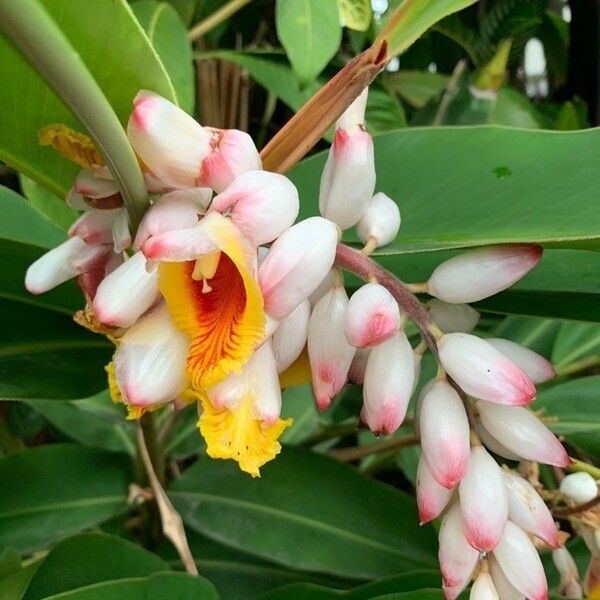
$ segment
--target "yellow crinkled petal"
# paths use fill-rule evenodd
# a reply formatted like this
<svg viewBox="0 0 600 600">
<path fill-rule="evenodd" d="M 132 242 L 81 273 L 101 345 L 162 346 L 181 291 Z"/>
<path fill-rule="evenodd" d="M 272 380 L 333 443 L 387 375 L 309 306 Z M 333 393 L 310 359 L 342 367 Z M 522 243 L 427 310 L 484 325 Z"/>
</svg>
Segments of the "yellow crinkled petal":
<svg viewBox="0 0 600 600">
<path fill-rule="evenodd" d="M 203 411 L 198 424 L 201 433 L 207 444 L 207 453 L 211 458 L 232 459 L 238 462 L 240 469 L 256 477 L 260 476 L 259 468 L 267 462 L 273 459 L 282 449 L 278 439 L 284 430 L 291 425 L 293 420 L 289 418 L 285 420 L 279 419 L 271 426 L 264 428 L 260 420 L 256 419 L 253 409 L 253 402 L 251 397 L 245 397 L 239 405 L 232 411 L 226 408 L 222 409 L 215 409 L 209 400 L 204 394 L 201 401 Z"/>
<path fill-rule="evenodd" d="M 255 277 L 252 250 L 234 225 L 226 218 L 216 213 L 210 216 L 208 230 L 215 243 L 221 251 L 216 268 L 209 280 L 193 279 L 196 261 L 176 262 L 164 262 L 159 265 L 159 286 L 176 327 L 192 339 L 187 362 L 187 366 L 192 385 L 197 390 L 204 391 L 223 380 L 231 372 L 239 373 L 242 367 L 263 339 L 265 320 L 262 295 Z"/>
<path fill-rule="evenodd" d="M 51 146 L 62 155 L 76 164 L 86 169 L 90 169 L 94 166 L 101 166 L 105 165 L 105 161 L 97 149 L 91 138 L 84 134 L 78 132 L 63 124 L 49 124 L 38 131 L 38 139 L 40 144 L 46 146 Z"/>
</svg>

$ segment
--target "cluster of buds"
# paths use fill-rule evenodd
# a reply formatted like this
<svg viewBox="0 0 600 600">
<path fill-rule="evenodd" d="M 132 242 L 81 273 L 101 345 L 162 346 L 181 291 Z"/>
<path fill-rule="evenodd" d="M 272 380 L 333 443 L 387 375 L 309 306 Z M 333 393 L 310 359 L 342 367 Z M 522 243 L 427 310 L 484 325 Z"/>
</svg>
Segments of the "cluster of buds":
<svg viewBox="0 0 600 600">
<path fill-rule="evenodd" d="M 176 408 L 195 401 L 200 413 L 199 428 L 211 457 L 233 459 L 252 476 L 281 450 L 278 439 L 292 419 L 281 419 L 281 385 L 290 371 L 308 363 L 317 407 L 325 410 L 348 381 L 363 385 L 362 421 L 376 434 L 391 434 L 401 426 L 419 379 L 422 354 L 429 344 L 440 366 L 436 378 L 422 386 L 413 418 L 423 451 L 418 470 L 417 497 L 422 523 L 442 516 L 439 554 L 446 597 L 454 600 L 473 578 L 472 598 L 547 598 L 546 580 L 532 536 L 555 548 L 560 544 L 553 518 L 533 485 L 515 473 L 500 466 L 490 453 L 510 460 L 537 461 L 564 468 L 570 461 L 560 442 L 527 407 L 536 395 L 535 384 L 554 377 L 554 369 L 543 357 L 507 339 L 483 339 L 472 334 L 480 314 L 468 305 L 508 288 L 538 263 L 542 248 L 534 245 L 505 245 L 467 251 L 442 263 L 418 289 L 432 297 L 418 320 L 407 305 L 400 306 L 393 287 L 374 274 L 349 299 L 335 254 L 341 232 L 353 227 L 365 247 L 354 254 L 370 265 L 369 253 L 395 240 L 401 221 L 397 204 L 383 193 L 374 193 L 376 180 L 373 141 L 364 126 L 366 89 L 338 121 L 321 180 L 319 202 L 320 214 L 295 223 L 299 213 L 299 194 L 289 178 L 263 170 L 259 153 L 247 133 L 203 127 L 170 102 L 150 92 L 139 92 L 126 131 L 144 172 L 152 203 L 132 241 L 118 191 L 105 167 L 98 165 L 81 172 L 66 201 L 84 212 L 69 231 L 70 239 L 31 265 L 25 283 L 36 294 L 78 275 L 98 329 L 108 334 L 117 347 L 107 371 L 113 400 L 125 403 L 132 418 L 169 404 Z M 419 323 L 425 340 L 413 349 L 403 328 L 410 317 Z"/>
</svg>

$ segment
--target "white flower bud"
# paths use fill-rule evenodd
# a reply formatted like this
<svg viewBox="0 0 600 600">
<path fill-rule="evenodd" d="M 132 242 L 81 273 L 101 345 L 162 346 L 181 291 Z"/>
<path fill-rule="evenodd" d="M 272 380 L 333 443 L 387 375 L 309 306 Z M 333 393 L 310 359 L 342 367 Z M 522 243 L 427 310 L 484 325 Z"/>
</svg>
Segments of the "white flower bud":
<svg viewBox="0 0 600 600">
<path fill-rule="evenodd" d="M 476 326 L 480 317 L 480 313 L 467 304 L 450 304 L 438 299 L 431 299 L 427 305 L 432 319 L 441 330 L 445 333 L 463 332 L 468 333 L 472 331 Z"/>
<path fill-rule="evenodd" d="M 439 484 L 448 489 L 454 487 L 464 476 L 468 467 L 470 448 L 470 439 L 468 419 L 462 402 L 455 390 L 446 381 L 436 381 L 424 396 L 421 404 L 419 417 L 420 433 L 422 449 L 431 473 Z"/>
<path fill-rule="evenodd" d="M 583 590 L 579 578 L 577 567 L 573 558 L 567 548 L 563 546 L 553 551 L 552 556 L 553 561 L 560 575 L 559 594 L 562 596 L 573 599 L 583 598 Z"/>
<path fill-rule="evenodd" d="M 369 283 L 359 288 L 350 299 L 345 320 L 345 331 L 348 342 L 355 347 L 373 347 L 392 337 L 398 332 L 400 321 L 400 313 L 398 304 L 387 289 L 376 283 Z"/>
<path fill-rule="evenodd" d="M 500 600 L 492 579 L 489 573 L 484 572 L 480 572 L 475 581 L 471 589 L 469 600 Z"/>
<path fill-rule="evenodd" d="M 266 312 L 277 318 L 283 318 L 292 312 L 296 306 L 311 294 L 332 268 L 334 262 L 337 243 L 337 229 L 332 222 L 320 217 L 311 217 L 296 224 L 282 234 L 272 245 L 267 255 L 258 270 L 258 278 L 262 293 Z"/>
<path fill-rule="evenodd" d="M 389 244 L 396 238 L 400 227 L 401 221 L 400 211 L 396 203 L 381 191 L 373 196 L 356 226 L 356 230 L 359 238 L 366 245 L 370 239 L 374 239 L 379 247 Z"/>
<path fill-rule="evenodd" d="M 480 418 L 476 417 L 475 420 L 475 429 L 484 446 L 493 453 L 506 459 L 518 461 L 523 459 L 505 447 L 497 440 L 490 433 L 483 425 Z"/>
<path fill-rule="evenodd" d="M 76 193 L 87 198 L 98 199 L 104 198 L 119 193 L 119 185 L 113 180 L 100 177 L 92 170 L 84 169 L 77 174 L 73 188 Z"/>
<path fill-rule="evenodd" d="M 442 336 L 438 343 L 439 357 L 443 367 L 467 394 L 496 403 L 511 405 L 525 405 L 532 401 L 536 393 L 535 387 L 525 372 L 501 352 L 485 341 L 473 335 L 462 333 L 450 333 Z"/>
<path fill-rule="evenodd" d="M 356 349 L 348 344 L 344 332 L 344 318 L 348 303 L 348 299 L 344 287 L 335 287 L 322 298 L 315 306 L 309 321 L 308 340 L 308 351 L 312 375 L 313 388 L 318 408 L 323 411 L 330 403 L 332 398 L 339 393 L 346 381 L 349 369 Z"/>
<path fill-rule="evenodd" d="M 510 407 L 488 402 L 478 401 L 477 407 L 483 425 L 493 437 L 497 439 L 501 444 L 524 459 L 530 460 L 562 467 L 566 467 L 570 462 L 568 455 L 560 442 L 531 411 L 522 407 Z"/>
<path fill-rule="evenodd" d="M 212 209 L 228 215 L 241 232 L 257 246 L 272 242 L 293 224 L 299 212 L 299 198 L 297 189 L 289 179 L 282 175 L 265 171 L 249 171 L 239 176 L 221 193 L 214 198 L 212 205 Z"/>
<path fill-rule="evenodd" d="M 584 504 L 594 499 L 598 494 L 598 490 L 597 483 L 589 473 L 583 472 L 568 474 L 561 482 L 560 487 L 561 493 L 574 501 L 578 504 Z"/>
<path fill-rule="evenodd" d="M 400 425 L 404 419 L 412 391 L 414 376 L 414 366 L 412 349 L 404 332 L 397 332 L 394 336 L 372 349 L 366 367 L 363 390 L 364 405 L 361 415 L 363 419 L 374 433 L 387 435 L 393 433 Z"/>
<path fill-rule="evenodd" d="M 348 373 L 348 378 L 350 382 L 360 385 L 364 384 L 364 379 L 368 360 L 371 350 L 370 348 L 357 348 Z"/>
<path fill-rule="evenodd" d="M 491 554 L 488 559 L 488 563 L 490 567 L 490 572 L 494 584 L 500 599 L 503 600 L 526 600 L 524 595 L 519 592 L 509 581 L 498 563 Z"/>
<path fill-rule="evenodd" d="M 419 460 L 417 473 L 416 488 L 420 523 L 423 524 L 427 523 L 438 517 L 446 507 L 454 491 L 442 487 L 431 474 L 423 453 Z"/>
<path fill-rule="evenodd" d="M 334 286 L 335 278 L 333 270 L 330 270 L 312 293 L 310 294 L 309 299 L 311 306 L 311 308 L 315 306 L 318 301 Z"/>
<path fill-rule="evenodd" d="M 488 338 L 487 341 L 513 361 L 516 364 L 527 374 L 533 383 L 538 384 L 553 378 L 557 374 L 551 363 L 542 356 L 531 350 L 512 341 L 499 338 Z"/>
<path fill-rule="evenodd" d="M 428 282 L 428 294 L 450 303 L 468 303 L 477 301 L 493 295 L 509 287 L 521 278 L 538 263 L 542 255 L 542 246 L 522 244 L 518 245 L 492 246 L 468 251 L 444 262 L 435 269 Z"/>
<path fill-rule="evenodd" d="M 310 318 L 310 303 L 306 298 L 286 317 L 281 321 L 273 336 L 273 349 L 277 364 L 277 368 L 279 373 L 284 371 L 298 358 L 305 346 L 307 341 L 309 320 Z"/>
</svg>

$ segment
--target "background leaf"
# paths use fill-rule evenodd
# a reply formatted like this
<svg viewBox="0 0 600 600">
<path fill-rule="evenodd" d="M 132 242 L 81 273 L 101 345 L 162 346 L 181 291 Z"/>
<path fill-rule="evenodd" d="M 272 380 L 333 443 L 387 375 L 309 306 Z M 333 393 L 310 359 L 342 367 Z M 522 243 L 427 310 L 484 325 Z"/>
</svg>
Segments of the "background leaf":
<svg viewBox="0 0 600 600">
<path fill-rule="evenodd" d="M 54 194 L 34 181 L 23 175 L 20 175 L 19 180 L 22 192 L 32 206 L 62 229 L 67 230 L 80 214 L 68 206 L 65 201 Z"/>
</svg>

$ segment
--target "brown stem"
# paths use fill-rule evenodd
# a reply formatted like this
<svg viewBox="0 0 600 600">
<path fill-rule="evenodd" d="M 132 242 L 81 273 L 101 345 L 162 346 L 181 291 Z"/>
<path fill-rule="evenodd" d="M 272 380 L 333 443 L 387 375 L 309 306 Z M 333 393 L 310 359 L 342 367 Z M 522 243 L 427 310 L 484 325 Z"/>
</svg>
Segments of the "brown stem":
<svg viewBox="0 0 600 600">
<path fill-rule="evenodd" d="M 576 506 L 553 510 L 553 515 L 560 518 L 566 517 L 590 510 L 600 503 L 600 494 L 593 499 L 585 503 Z"/>
<path fill-rule="evenodd" d="M 436 327 L 431 320 L 427 311 L 422 304 L 400 279 L 379 265 L 373 260 L 359 251 L 341 243 L 337 245 L 336 256 L 336 265 L 354 273 L 366 281 L 373 277 L 383 286 L 388 289 L 399 305 L 415 323 L 419 329 L 423 338 L 437 358 L 437 348 L 435 337 L 432 332 Z"/>
<path fill-rule="evenodd" d="M 332 450 L 328 455 L 342 462 L 350 462 L 371 455 L 398 449 L 414 445 L 419 443 L 419 439 L 415 436 L 406 436 L 408 437 L 396 438 L 387 440 L 366 445 Z"/>
</svg>

